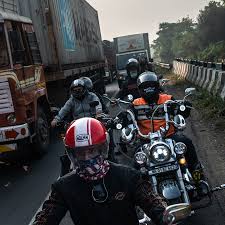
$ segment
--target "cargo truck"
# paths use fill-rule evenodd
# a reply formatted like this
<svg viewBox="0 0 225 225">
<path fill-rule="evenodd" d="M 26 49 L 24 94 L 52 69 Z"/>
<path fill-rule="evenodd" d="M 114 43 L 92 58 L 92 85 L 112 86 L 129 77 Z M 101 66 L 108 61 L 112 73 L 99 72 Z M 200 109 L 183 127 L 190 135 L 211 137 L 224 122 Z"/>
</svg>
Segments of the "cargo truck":
<svg viewBox="0 0 225 225">
<path fill-rule="evenodd" d="M 95 89 L 102 94 L 105 92 L 104 77 L 105 73 L 104 69 L 105 63 L 102 41 L 97 11 L 84 0 L 48 0 L 44 1 L 36 0 L 17 0 L 18 4 L 18 10 L 21 15 L 28 17 L 32 19 L 38 42 L 45 71 L 45 75 L 50 101 L 55 104 L 62 105 L 66 100 L 68 96 L 68 90 L 69 86 L 73 80 L 81 76 L 87 76 L 91 78 L 94 83 Z"/>
<path fill-rule="evenodd" d="M 40 54 L 36 40 L 32 22 L 29 18 L 23 17 L 12 13 L 0 11 L 0 159 L 10 152 L 23 149 L 23 147 L 33 143 L 36 145 L 30 149 L 36 150 L 36 153 L 42 153 L 46 150 L 49 143 L 49 133 L 48 124 L 51 119 L 50 107 L 47 94 L 44 72 L 41 62 Z"/>
<path fill-rule="evenodd" d="M 53 105 L 62 105 L 66 100 L 71 81 L 82 76 L 87 76 L 92 79 L 97 89 L 103 94 L 105 88 L 103 79 L 104 73 L 104 61 L 101 36 L 99 25 L 97 12 L 86 2 L 82 0 L 54 0 L 48 1 L 32 0 L 0 0 L 0 113 L 0 160 L 10 153 L 19 152 L 23 150 L 25 146 L 33 145 L 30 149 L 39 154 L 43 154 L 47 149 L 49 142 L 49 126 L 51 119 L 51 105 L 49 100 L 53 101 Z"/>
<path fill-rule="evenodd" d="M 103 47 L 105 58 L 106 66 L 105 77 L 105 81 L 108 82 L 112 82 L 114 78 L 115 70 L 116 66 L 116 62 L 115 51 L 113 42 L 111 42 L 107 40 L 103 40 Z"/>
<path fill-rule="evenodd" d="M 134 58 L 138 59 L 141 56 L 146 58 L 148 62 L 150 62 L 151 56 L 150 51 L 150 47 L 149 42 L 148 33 L 142 33 L 140 34 L 136 34 L 118 37 L 114 39 L 114 45 L 116 53 L 116 62 L 117 76 L 119 87 L 121 88 L 123 83 L 126 79 L 127 74 L 126 71 L 126 64 L 129 58 Z"/>
</svg>

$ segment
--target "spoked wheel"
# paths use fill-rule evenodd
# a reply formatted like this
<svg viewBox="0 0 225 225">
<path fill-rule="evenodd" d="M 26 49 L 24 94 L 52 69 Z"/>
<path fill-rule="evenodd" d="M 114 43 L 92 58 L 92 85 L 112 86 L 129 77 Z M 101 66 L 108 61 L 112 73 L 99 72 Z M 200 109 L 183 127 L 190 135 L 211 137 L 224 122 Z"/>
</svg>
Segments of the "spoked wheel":
<svg viewBox="0 0 225 225">
<path fill-rule="evenodd" d="M 36 135 L 34 144 L 34 148 L 35 152 L 38 156 L 42 156 L 43 154 L 47 152 L 47 149 L 49 145 L 50 141 L 50 135 L 48 123 L 47 118 L 42 108 L 40 108 L 42 107 L 38 108 L 38 114 L 36 124 Z"/>
</svg>

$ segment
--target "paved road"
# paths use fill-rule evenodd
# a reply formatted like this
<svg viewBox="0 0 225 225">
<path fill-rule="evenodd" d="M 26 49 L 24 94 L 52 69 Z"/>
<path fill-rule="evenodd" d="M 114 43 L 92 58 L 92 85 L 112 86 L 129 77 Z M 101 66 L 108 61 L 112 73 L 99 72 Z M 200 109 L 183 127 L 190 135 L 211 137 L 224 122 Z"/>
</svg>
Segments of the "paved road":
<svg viewBox="0 0 225 225">
<path fill-rule="evenodd" d="M 0 166 L 0 202 L 1 206 L 0 215 L 0 224 L 5 225 L 27 225 L 46 196 L 50 188 L 51 183 L 58 177 L 60 168 L 59 159 L 58 161 L 60 155 L 63 151 L 63 147 L 61 143 L 57 143 L 51 145 L 48 153 L 40 160 L 36 161 L 32 160 L 30 163 L 30 167 L 27 172 L 20 166 L 10 167 L 12 166 Z"/>
<path fill-rule="evenodd" d="M 63 147 L 60 141 L 51 145 L 48 153 L 40 160 L 32 160 L 29 162 L 30 166 L 27 172 L 21 167 L 13 167 L 0 165 L 0 199 L 1 207 L 0 214 L 0 225 L 28 225 L 30 221 L 46 197 L 49 191 L 51 183 L 58 177 L 60 168 L 59 157 L 63 152 Z M 225 207 L 223 199 L 225 195 L 218 194 L 214 203 L 214 205 L 209 208 L 202 210 L 191 219 L 189 224 L 208 225 L 225 225 Z M 116 92 L 116 84 L 109 85 L 107 89 L 110 95 L 114 95 Z M 62 223 L 64 225 L 72 225 L 68 215 Z M 197 138 L 190 126 L 187 131 L 192 138 Z M 221 180 L 220 175 L 214 173 L 210 176 L 216 176 L 220 182 Z M 206 157 L 209 162 L 211 158 L 207 158 L 209 156 L 202 155 L 203 159 Z M 221 164 L 223 162 L 217 162 Z"/>
</svg>

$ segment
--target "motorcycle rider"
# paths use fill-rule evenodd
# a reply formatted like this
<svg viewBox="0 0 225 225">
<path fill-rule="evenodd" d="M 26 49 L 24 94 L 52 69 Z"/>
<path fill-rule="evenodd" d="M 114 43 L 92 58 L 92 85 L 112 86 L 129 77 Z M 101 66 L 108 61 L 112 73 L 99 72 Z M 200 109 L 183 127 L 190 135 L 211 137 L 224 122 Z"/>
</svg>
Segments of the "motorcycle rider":
<svg viewBox="0 0 225 225">
<path fill-rule="evenodd" d="M 109 111 L 106 105 L 105 104 L 104 100 L 103 100 L 101 95 L 97 92 L 94 91 L 94 86 L 92 80 L 88 77 L 81 77 L 80 79 L 84 81 L 86 87 L 89 92 L 94 92 L 92 93 L 96 94 L 100 101 L 102 106 L 102 110 L 103 112 L 108 114 L 109 112 Z"/>
<path fill-rule="evenodd" d="M 133 102 L 133 108 L 136 115 L 137 120 L 140 131 L 144 134 L 148 134 L 152 127 L 154 132 L 160 129 L 160 127 L 165 127 L 166 124 L 164 114 L 164 108 L 158 105 L 165 103 L 168 100 L 174 100 L 173 96 L 171 95 L 161 93 L 160 85 L 158 77 L 154 72 L 144 72 L 138 77 L 137 82 L 138 89 L 141 96 L 141 98 L 135 99 Z M 192 174 L 197 170 L 201 169 L 201 165 L 198 159 L 196 151 L 194 146 L 191 140 L 182 134 L 177 134 L 174 126 L 170 124 L 170 127 L 167 133 L 167 137 L 170 137 L 177 142 L 182 142 L 186 144 L 187 148 L 186 156 L 189 168 Z M 190 114 L 190 103 L 186 101 L 186 110 L 182 112 L 178 109 L 171 107 L 170 110 L 173 115 L 177 109 L 178 111 L 176 113 L 181 115 L 186 119 Z M 153 127 L 151 124 L 151 119 L 149 119 L 152 115 L 152 114 L 156 107 L 160 107 L 159 108 L 154 116 L 153 121 Z M 147 114 L 151 116 L 147 116 Z"/>
<path fill-rule="evenodd" d="M 134 206 L 140 206 L 156 225 L 167 224 L 163 221 L 163 214 L 167 205 L 163 199 L 153 192 L 151 184 L 149 181 L 143 179 L 139 172 L 129 167 L 109 162 L 106 160 L 108 148 L 108 142 L 107 133 L 103 125 L 97 120 L 93 118 L 82 118 L 75 121 L 68 129 L 64 142 L 69 158 L 76 168 L 75 170 L 65 176 L 58 179 L 52 186 L 50 197 L 44 203 L 41 211 L 36 216 L 33 225 L 58 225 L 68 210 L 74 223 L 74 224 L 91 225 L 122 225 L 126 224 L 133 225 L 139 225 L 138 220 Z"/>
<path fill-rule="evenodd" d="M 153 60 L 151 58 L 150 61 L 152 62 L 148 62 L 147 57 L 143 55 L 141 55 L 141 57 L 140 55 L 138 59 L 140 66 L 140 74 L 147 71 L 154 72 Z"/>
<path fill-rule="evenodd" d="M 98 97 L 93 93 L 88 91 L 83 80 L 81 79 L 77 79 L 72 82 L 72 83 L 70 87 L 70 91 L 71 95 L 69 99 L 61 109 L 58 114 L 51 122 L 51 126 L 54 127 L 68 116 L 72 117 L 70 119 L 71 121 L 82 117 L 92 116 L 96 114 L 100 114 L 102 111 L 102 106 L 100 101 Z M 100 103 L 94 108 L 90 106 L 90 103 L 96 101 Z"/>
<path fill-rule="evenodd" d="M 127 76 L 127 78 L 126 82 L 125 82 L 117 95 L 117 97 L 121 98 L 121 99 L 128 95 L 128 94 L 132 94 L 134 97 L 135 98 L 139 97 L 139 94 L 137 90 L 137 79 L 140 73 L 140 65 L 137 59 L 133 58 L 132 58 L 128 60 L 126 66 Z"/>
<path fill-rule="evenodd" d="M 101 114 L 102 112 L 102 106 L 99 99 L 93 92 L 89 92 L 88 87 L 82 79 L 76 79 L 71 83 L 70 90 L 71 95 L 69 99 L 61 109 L 58 113 L 58 115 L 52 120 L 51 125 L 53 128 L 57 126 L 58 123 L 64 120 L 68 121 L 69 123 L 74 120 L 82 117 L 89 116 L 97 116 L 97 114 Z M 63 155 L 60 157 L 61 167 L 61 172 L 60 176 L 62 176 L 66 174 L 70 171 L 71 167 L 71 164 L 69 160 L 67 155 Z M 100 102 L 99 103 L 95 108 L 90 107 L 90 103 L 94 101 Z"/>
</svg>

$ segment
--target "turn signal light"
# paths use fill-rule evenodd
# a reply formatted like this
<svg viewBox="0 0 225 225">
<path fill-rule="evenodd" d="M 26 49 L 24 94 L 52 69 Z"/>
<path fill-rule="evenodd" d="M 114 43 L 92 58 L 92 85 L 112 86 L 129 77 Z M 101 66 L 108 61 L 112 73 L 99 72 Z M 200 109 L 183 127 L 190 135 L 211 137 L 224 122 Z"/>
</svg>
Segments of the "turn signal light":
<svg viewBox="0 0 225 225">
<path fill-rule="evenodd" d="M 180 160 L 179 158 L 179 164 L 184 165 L 186 164 L 186 159 L 185 158 L 181 158 Z"/>
</svg>

